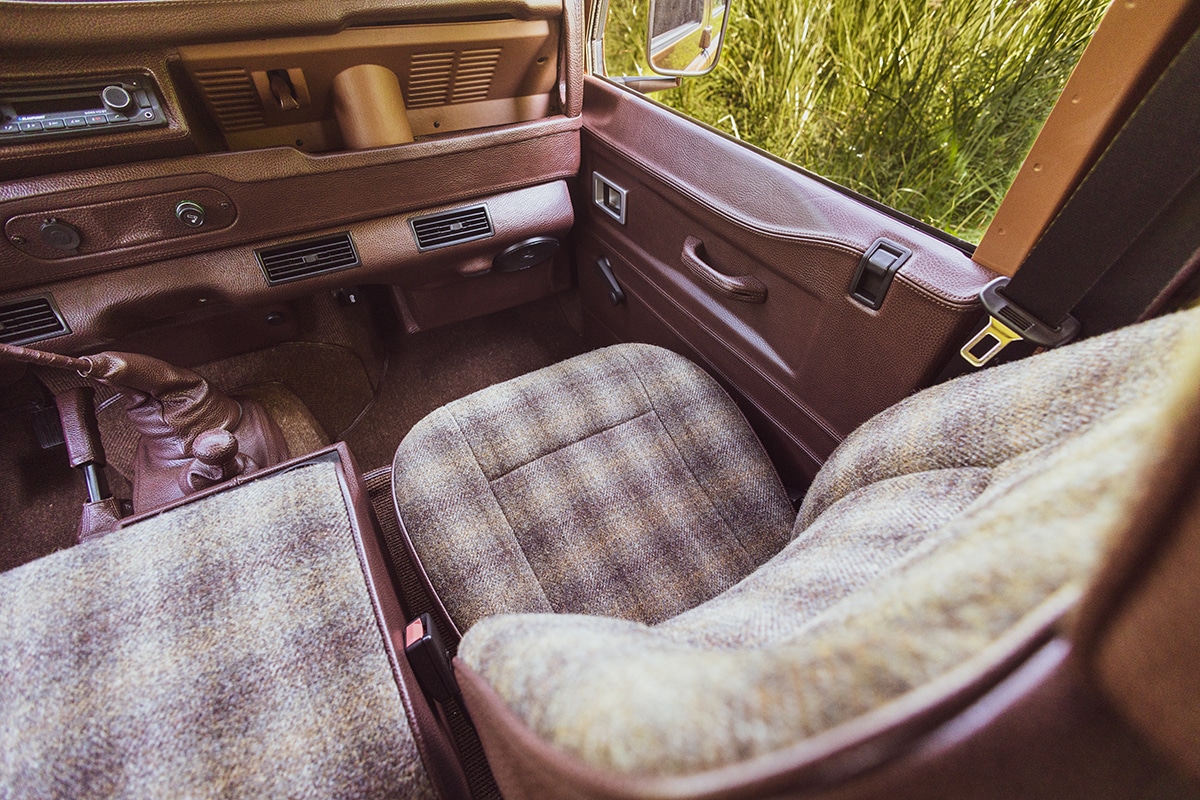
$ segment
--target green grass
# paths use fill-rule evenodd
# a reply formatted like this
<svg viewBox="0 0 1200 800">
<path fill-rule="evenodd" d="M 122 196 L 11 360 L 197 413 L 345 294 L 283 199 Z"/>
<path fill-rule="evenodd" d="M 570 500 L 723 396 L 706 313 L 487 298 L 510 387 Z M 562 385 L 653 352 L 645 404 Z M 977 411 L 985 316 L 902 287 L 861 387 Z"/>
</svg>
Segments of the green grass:
<svg viewBox="0 0 1200 800">
<path fill-rule="evenodd" d="M 978 241 L 1107 5 L 1103 0 L 862 0 L 734 0 L 721 64 L 707 77 L 686 79 L 682 87 L 653 97 L 712 126 L 969 241 Z M 647 74 L 644 38 L 648 0 L 611 0 L 605 40 L 608 74 Z"/>
</svg>

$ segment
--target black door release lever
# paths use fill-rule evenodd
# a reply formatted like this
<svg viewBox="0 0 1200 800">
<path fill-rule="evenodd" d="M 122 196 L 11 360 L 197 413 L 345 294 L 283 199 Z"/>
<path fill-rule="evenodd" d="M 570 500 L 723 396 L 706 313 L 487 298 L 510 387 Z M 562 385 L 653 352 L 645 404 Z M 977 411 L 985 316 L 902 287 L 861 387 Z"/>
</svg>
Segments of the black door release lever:
<svg viewBox="0 0 1200 800">
<path fill-rule="evenodd" d="M 609 298 L 613 306 L 617 306 L 624 302 L 625 295 L 616 279 L 610 264 L 607 258 L 601 257 L 596 262 L 596 266 L 601 273 L 608 285 L 609 291 Z"/>
</svg>

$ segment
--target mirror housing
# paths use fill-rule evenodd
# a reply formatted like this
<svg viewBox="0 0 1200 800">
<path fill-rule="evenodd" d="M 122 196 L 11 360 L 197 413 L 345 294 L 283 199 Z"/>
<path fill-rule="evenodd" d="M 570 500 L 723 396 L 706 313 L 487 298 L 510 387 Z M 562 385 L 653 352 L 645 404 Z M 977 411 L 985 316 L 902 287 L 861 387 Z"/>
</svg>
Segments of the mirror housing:
<svg viewBox="0 0 1200 800">
<path fill-rule="evenodd" d="M 698 76 L 708 74 L 716 67 L 727 28 L 731 0 L 651 0 L 648 26 L 647 51 L 650 68 L 658 74 L 672 76 Z"/>
</svg>

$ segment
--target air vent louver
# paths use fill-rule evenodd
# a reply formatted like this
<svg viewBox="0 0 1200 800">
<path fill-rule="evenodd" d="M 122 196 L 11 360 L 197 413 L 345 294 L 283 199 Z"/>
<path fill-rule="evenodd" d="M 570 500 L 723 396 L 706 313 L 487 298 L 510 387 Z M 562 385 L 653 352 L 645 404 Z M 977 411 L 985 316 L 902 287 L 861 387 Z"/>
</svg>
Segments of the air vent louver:
<svg viewBox="0 0 1200 800">
<path fill-rule="evenodd" d="M 489 94 L 502 51 L 499 47 L 475 50 L 451 51 L 415 54 L 411 58 L 408 82 L 404 96 L 408 108 L 421 108 L 440 105 L 485 100 Z"/>
<path fill-rule="evenodd" d="M 486 206 L 480 205 L 413 218 L 411 225 L 419 250 L 426 251 L 464 242 L 491 237 L 494 232 Z"/>
<path fill-rule="evenodd" d="M 68 328 L 49 297 L 34 297 L 0 305 L 0 342 L 7 344 L 25 344 L 70 332 Z"/>
<path fill-rule="evenodd" d="M 265 121 L 259 97 L 250 76 L 243 68 L 198 71 L 195 76 L 200 87 L 210 105 L 220 127 L 226 132 L 242 131 L 265 127 Z"/>
<path fill-rule="evenodd" d="M 341 233 L 258 250 L 255 253 L 269 284 L 274 285 L 298 280 L 325 273 L 348 268 L 359 265 L 360 261 L 349 233 Z"/>
</svg>

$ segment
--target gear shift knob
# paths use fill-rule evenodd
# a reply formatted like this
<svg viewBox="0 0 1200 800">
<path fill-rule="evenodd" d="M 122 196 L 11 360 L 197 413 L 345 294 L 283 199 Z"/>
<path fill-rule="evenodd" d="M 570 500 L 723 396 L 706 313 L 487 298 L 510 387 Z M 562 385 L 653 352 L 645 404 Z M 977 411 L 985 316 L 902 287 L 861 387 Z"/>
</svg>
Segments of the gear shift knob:
<svg viewBox="0 0 1200 800">
<path fill-rule="evenodd" d="M 245 456 L 239 457 L 239 443 L 234 434 L 222 427 L 203 431 L 194 438 L 191 445 L 191 453 L 195 460 L 180 477 L 180 487 L 187 493 L 195 492 L 245 473 L 250 464 Z"/>
<path fill-rule="evenodd" d="M 222 467 L 233 460 L 238 455 L 238 442 L 235 436 L 225 429 L 214 429 L 203 432 L 196 437 L 192 444 L 192 451 L 194 456 L 205 465 L 216 467 Z"/>
</svg>

